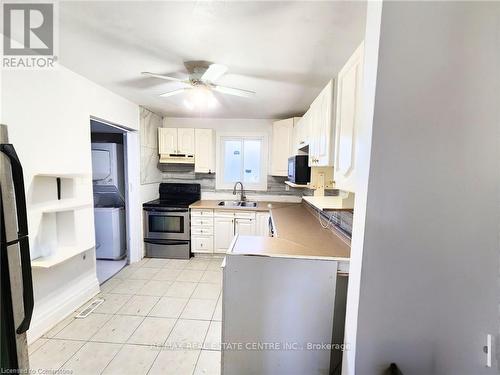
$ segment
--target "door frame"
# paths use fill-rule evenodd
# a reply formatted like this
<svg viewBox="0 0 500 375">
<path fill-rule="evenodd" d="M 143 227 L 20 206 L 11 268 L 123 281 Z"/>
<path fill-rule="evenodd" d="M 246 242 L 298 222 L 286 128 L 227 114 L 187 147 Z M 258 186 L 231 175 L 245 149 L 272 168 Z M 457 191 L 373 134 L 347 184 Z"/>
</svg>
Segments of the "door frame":
<svg viewBox="0 0 500 375">
<path fill-rule="evenodd" d="M 90 119 L 121 130 L 123 135 L 124 154 L 125 190 L 125 212 L 126 220 L 127 264 L 138 262 L 143 258 L 142 243 L 142 208 L 140 202 L 139 190 L 140 180 L 140 161 L 139 134 L 138 130 L 129 128 L 94 116 L 90 116 L 89 125 L 90 127 Z"/>
</svg>

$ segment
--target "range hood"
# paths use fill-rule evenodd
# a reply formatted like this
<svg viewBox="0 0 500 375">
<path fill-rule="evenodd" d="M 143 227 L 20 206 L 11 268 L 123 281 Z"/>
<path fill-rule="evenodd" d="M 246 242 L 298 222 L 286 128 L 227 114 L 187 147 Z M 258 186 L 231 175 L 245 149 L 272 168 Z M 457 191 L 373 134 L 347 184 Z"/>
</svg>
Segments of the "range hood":
<svg viewBox="0 0 500 375">
<path fill-rule="evenodd" d="M 159 163 L 181 164 L 194 164 L 195 160 L 195 159 L 194 155 L 184 154 L 160 154 Z"/>
</svg>

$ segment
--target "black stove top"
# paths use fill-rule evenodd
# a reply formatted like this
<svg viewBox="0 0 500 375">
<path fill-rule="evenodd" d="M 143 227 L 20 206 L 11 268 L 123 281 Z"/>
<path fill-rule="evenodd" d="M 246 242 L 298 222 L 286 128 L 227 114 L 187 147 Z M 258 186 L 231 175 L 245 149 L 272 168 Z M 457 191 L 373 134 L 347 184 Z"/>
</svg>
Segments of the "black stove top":
<svg viewBox="0 0 500 375">
<path fill-rule="evenodd" d="M 200 199 L 186 201 L 168 200 L 157 199 L 150 201 L 143 204 L 143 207 L 164 207 L 183 208 L 188 208 L 191 204 L 195 202 Z"/>
<path fill-rule="evenodd" d="M 160 198 L 144 203 L 142 207 L 149 208 L 159 207 L 172 208 L 188 208 L 193 203 L 201 199 L 201 189 L 200 184 L 165 183 L 161 183 L 159 189 Z"/>
</svg>

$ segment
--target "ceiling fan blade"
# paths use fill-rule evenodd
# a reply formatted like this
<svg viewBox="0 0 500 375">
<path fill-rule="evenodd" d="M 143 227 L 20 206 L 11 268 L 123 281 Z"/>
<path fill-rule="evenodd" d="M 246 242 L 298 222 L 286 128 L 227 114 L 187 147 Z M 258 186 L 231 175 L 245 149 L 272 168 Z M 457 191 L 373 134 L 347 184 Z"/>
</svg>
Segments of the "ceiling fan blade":
<svg viewBox="0 0 500 375">
<path fill-rule="evenodd" d="M 169 92 L 163 93 L 158 96 L 162 97 L 167 97 L 179 94 L 191 89 L 192 88 L 181 88 Z"/>
<path fill-rule="evenodd" d="M 149 72 L 141 72 L 141 74 L 151 77 L 153 77 L 170 81 L 173 81 L 186 83 L 186 81 L 182 79 L 177 78 L 159 74 L 157 74 Z"/>
<path fill-rule="evenodd" d="M 249 98 L 255 96 L 256 92 L 248 90 L 241 89 L 223 86 L 218 85 L 214 85 L 212 86 L 213 90 L 226 94 L 243 97 L 247 97 Z"/>
<path fill-rule="evenodd" d="M 227 66 L 220 64 L 211 64 L 208 68 L 204 73 L 201 78 L 202 81 L 210 82 L 214 82 L 218 79 L 223 75 L 224 75 L 228 68 Z"/>
</svg>

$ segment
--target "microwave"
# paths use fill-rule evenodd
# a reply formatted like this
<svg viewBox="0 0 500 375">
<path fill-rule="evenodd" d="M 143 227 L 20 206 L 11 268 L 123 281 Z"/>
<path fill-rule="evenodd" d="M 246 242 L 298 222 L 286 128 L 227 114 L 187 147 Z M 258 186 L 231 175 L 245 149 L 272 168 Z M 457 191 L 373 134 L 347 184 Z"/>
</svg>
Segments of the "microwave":
<svg viewBox="0 0 500 375">
<path fill-rule="evenodd" d="M 296 155 L 288 158 L 288 181 L 297 184 L 307 184 L 310 180 L 311 173 L 311 169 L 308 165 L 308 155 Z"/>
</svg>

